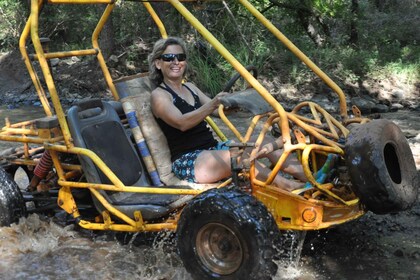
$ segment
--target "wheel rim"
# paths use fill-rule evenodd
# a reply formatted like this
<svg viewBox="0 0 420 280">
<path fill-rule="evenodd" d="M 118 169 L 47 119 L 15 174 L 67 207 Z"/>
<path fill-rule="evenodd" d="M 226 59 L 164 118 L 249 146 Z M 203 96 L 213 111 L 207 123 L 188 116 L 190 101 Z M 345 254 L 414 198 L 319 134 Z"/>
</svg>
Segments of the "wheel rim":
<svg viewBox="0 0 420 280">
<path fill-rule="evenodd" d="M 223 224 L 215 223 L 208 223 L 199 230 L 196 241 L 197 254 L 202 263 L 210 270 L 221 275 L 227 275 L 233 273 L 241 266 L 243 258 L 243 250 L 240 241 L 234 232 Z"/>
</svg>

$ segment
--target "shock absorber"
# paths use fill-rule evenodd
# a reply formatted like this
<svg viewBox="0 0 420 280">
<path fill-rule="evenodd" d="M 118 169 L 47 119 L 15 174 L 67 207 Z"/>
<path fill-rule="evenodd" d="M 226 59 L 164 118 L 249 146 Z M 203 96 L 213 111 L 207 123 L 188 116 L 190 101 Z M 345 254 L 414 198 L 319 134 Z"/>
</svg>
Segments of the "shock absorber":
<svg viewBox="0 0 420 280">
<path fill-rule="evenodd" d="M 34 170 L 34 175 L 28 187 L 28 191 L 35 191 L 40 181 L 46 177 L 50 171 L 52 167 L 53 163 L 49 150 L 45 150 L 41 157 L 40 161 L 39 162 L 36 166 Z"/>
</svg>

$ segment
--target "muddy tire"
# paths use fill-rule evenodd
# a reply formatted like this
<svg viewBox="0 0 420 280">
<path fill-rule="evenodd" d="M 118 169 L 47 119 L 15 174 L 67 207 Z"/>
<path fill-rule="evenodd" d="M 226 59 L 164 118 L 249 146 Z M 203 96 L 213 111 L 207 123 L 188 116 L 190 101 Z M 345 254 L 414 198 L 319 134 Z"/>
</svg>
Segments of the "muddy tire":
<svg viewBox="0 0 420 280">
<path fill-rule="evenodd" d="M 26 208 L 24 200 L 19 188 L 15 181 L 11 179 L 10 175 L 2 168 L 0 168 L 0 226 L 8 226 L 14 222 L 18 222 L 19 218 L 26 215 Z"/>
<path fill-rule="evenodd" d="M 411 150 L 407 141 L 402 132 L 397 125 L 390 121 L 386 120 L 374 120 L 366 124 L 352 126 L 346 141 L 345 149 L 346 153 L 346 162 L 353 187 L 354 192 L 358 195 L 362 203 L 366 205 L 367 209 L 377 214 L 383 214 L 401 211 L 409 208 L 415 203 L 417 196 L 419 183 L 415 164 Z"/>
<path fill-rule="evenodd" d="M 272 261 L 275 253 L 274 242 L 279 237 L 279 231 L 271 215 L 263 205 L 253 197 L 248 194 L 235 190 L 213 189 L 198 196 L 185 207 L 178 224 L 177 235 L 178 252 L 188 272 L 196 279 L 269 279 L 277 272 L 277 265 Z"/>
</svg>

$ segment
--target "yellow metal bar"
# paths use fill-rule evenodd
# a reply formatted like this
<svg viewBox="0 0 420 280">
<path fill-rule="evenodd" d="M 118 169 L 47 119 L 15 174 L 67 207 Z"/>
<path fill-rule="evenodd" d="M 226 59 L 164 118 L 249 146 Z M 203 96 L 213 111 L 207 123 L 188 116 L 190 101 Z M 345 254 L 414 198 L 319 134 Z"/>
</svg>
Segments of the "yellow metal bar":
<svg viewBox="0 0 420 280">
<path fill-rule="evenodd" d="M 19 42 L 19 48 L 31 79 L 33 83 L 41 103 L 45 112 L 47 116 L 52 116 L 53 114 L 49 103 L 44 90 L 30 60 L 27 52 L 26 43 L 30 33 L 31 23 L 31 16 L 29 16 L 21 35 Z M 41 7 L 43 4 L 43 0 L 39 0 L 37 4 Z"/>
<path fill-rule="evenodd" d="M 92 35 L 92 44 L 94 48 L 98 50 L 97 57 L 99 63 L 104 76 L 106 82 L 115 100 L 119 100 L 119 96 L 109 71 L 102 53 L 99 46 L 98 39 L 100 34 L 110 15 L 115 5 L 116 4 L 108 4 L 99 21 Z"/>
<path fill-rule="evenodd" d="M 236 128 L 230 121 L 226 116 L 223 110 L 224 106 L 222 105 L 220 105 L 218 110 L 219 116 L 221 119 L 229 129 L 230 129 L 240 142 L 243 142 L 243 138 L 241 134 Z"/>
<path fill-rule="evenodd" d="M 136 226 L 136 222 L 132 219 L 114 207 L 109 203 L 108 202 L 97 190 L 93 189 L 89 189 L 91 192 L 98 200 L 109 212 L 122 220 L 128 224 L 134 227 Z"/>
<path fill-rule="evenodd" d="M 339 144 L 325 137 L 314 129 L 313 127 L 305 123 L 301 120 L 294 114 L 288 113 L 286 113 L 288 118 L 297 125 L 299 126 L 312 135 L 324 143 L 333 147 L 335 147 L 341 149 L 339 146 Z"/>
<path fill-rule="evenodd" d="M 39 11 L 39 7 L 38 0 L 31 0 L 31 13 L 30 17 L 31 21 L 31 38 L 36 52 L 39 58 L 39 62 L 51 97 L 52 102 L 53 102 L 57 117 L 62 130 L 65 143 L 67 147 L 72 147 L 70 132 L 66 121 L 64 112 L 60 102 L 53 78 L 50 71 L 47 61 L 44 56 L 44 52 L 40 42 L 38 26 Z"/>
<path fill-rule="evenodd" d="M 78 218 L 80 215 L 76 204 L 73 196 L 70 189 L 68 188 L 60 188 L 58 195 L 57 202 L 58 205 L 69 214 L 73 215 L 74 218 Z"/>
<path fill-rule="evenodd" d="M 10 160 L 10 162 L 17 165 L 34 166 L 38 163 L 30 159 L 13 159 L 15 160 Z"/>
<path fill-rule="evenodd" d="M 46 142 L 52 143 L 56 142 L 61 141 L 65 138 L 61 137 L 56 137 L 46 140 L 41 138 L 29 137 L 21 136 L 5 135 L 3 131 L 1 134 L 0 132 L 0 140 L 3 141 L 19 142 L 24 143 L 28 143 L 43 144 Z"/>
<path fill-rule="evenodd" d="M 168 2 L 172 4 L 186 20 L 190 22 L 193 27 L 219 52 L 246 81 L 267 101 L 280 116 L 282 125 L 281 124 L 283 138 L 290 143 L 291 140 L 287 117 L 284 109 L 277 101 L 253 76 L 212 34 L 181 4 L 179 0 L 168 0 Z"/>
<path fill-rule="evenodd" d="M 306 147 L 303 151 L 302 156 L 302 162 L 303 170 L 310 183 L 318 190 L 322 193 L 328 196 L 334 200 L 349 206 L 359 203 L 359 199 L 355 199 L 350 201 L 346 201 L 332 192 L 328 189 L 323 187 L 323 184 L 318 183 L 313 176 L 309 166 L 309 158 L 311 155 L 311 151 L 315 149 L 318 151 L 324 151 L 330 153 L 337 153 L 343 156 L 343 152 L 339 152 L 331 147 L 321 146 L 322 145 L 311 144 Z"/>
<path fill-rule="evenodd" d="M 168 36 L 165 28 L 163 23 L 153 8 L 149 2 L 143 2 L 143 4 L 151 16 L 158 28 L 161 34 L 162 38 L 167 38 Z"/>
<path fill-rule="evenodd" d="M 221 141 L 225 141 L 229 140 L 227 138 L 214 121 L 209 116 L 205 119 L 208 124 L 209 124 L 212 129 L 218 136 Z"/>
<path fill-rule="evenodd" d="M 129 232 L 150 231 L 172 230 L 172 231 L 176 230 L 176 223 L 164 223 L 148 224 L 144 224 L 140 226 L 135 226 L 120 224 L 113 224 L 107 225 L 103 223 L 93 223 L 85 220 L 81 220 L 78 225 L 85 229 L 94 230 L 108 230 Z"/>
<path fill-rule="evenodd" d="M 99 51 L 96 49 L 88 49 L 86 50 L 80 50 L 61 52 L 53 52 L 45 53 L 44 56 L 46 59 L 57 58 L 62 58 L 76 56 L 82 56 L 93 55 L 97 55 Z M 35 55 L 33 55 L 33 59 L 38 59 L 38 57 L 35 53 Z"/>
<path fill-rule="evenodd" d="M 55 151 L 49 151 L 57 174 L 59 178 L 59 180 L 64 180 L 65 178 L 65 172 L 63 168 L 62 167 L 60 160 L 59 154 Z"/>
<path fill-rule="evenodd" d="M 36 120 L 28 120 L 30 121 L 25 121 L 13 124 L 7 125 L 1 129 L 10 128 L 19 128 L 25 126 L 30 126 L 35 124 Z"/>
<path fill-rule="evenodd" d="M 114 191 L 119 191 L 123 189 L 124 185 L 121 181 L 103 161 L 93 151 L 87 149 L 75 147 L 70 148 L 58 145 L 44 144 L 46 145 L 44 145 L 47 150 L 51 150 L 60 152 L 77 154 L 86 156 L 93 161 L 93 162 L 108 178 L 115 186 Z"/>
<path fill-rule="evenodd" d="M 247 130 L 243 141 L 249 141 L 255 129 L 258 122 L 262 119 L 264 115 L 257 115 L 253 117 Z"/>
<path fill-rule="evenodd" d="M 116 188 L 114 185 L 106 184 L 86 183 L 82 182 L 58 181 L 59 185 L 61 186 L 75 188 L 86 188 L 93 189 L 110 191 L 127 192 L 132 193 L 155 194 L 159 194 L 166 195 L 170 194 L 175 195 L 197 195 L 204 191 L 200 190 L 190 189 L 176 189 L 161 187 L 154 187 L 132 186 L 125 186 L 120 189 Z"/>
<path fill-rule="evenodd" d="M 321 113 L 326 120 L 336 126 L 342 133 L 345 137 L 348 135 L 349 131 L 342 123 L 338 121 L 330 115 L 327 111 L 317 104 L 315 103 L 306 101 L 299 104 L 289 113 L 297 113 L 302 107 L 306 106 L 310 106 L 314 116 L 314 110 Z M 319 117 L 315 120 L 319 122 L 316 123 L 321 125 Z M 299 116 L 300 120 L 304 117 Z M 310 120 L 308 119 L 304 119 L 308 121 Z"/>
<path fill-rule="evenodd" d="M 35 130 L 19 128 L 7 128 L 7 134 L 17 134 L 32 135 L 37 136 L 38 134 L 39 133 Z"/>
<path fill-rule="evenodd" d="M 266 18 L 251 4 L 246 0 L 237 0 L 247 9 L 276 37 L 293 53 L 313 71 L 317 75 L 332 89 L 336 92 L 339 98 L 340 104 L 340 113 L 343 118 L 346 119 L 348 118 L 347 111 L 347 106 L 345 97 L 344 93 L 340 87 L 330 78 L 314 63 L 301 51 L 284 35 Z"/>
<path fill-rule="evenodd" d="M 139 193 L 167 194 L 192 195 L 196 195 L 203 192 L 199 190 L 185 189 L 155 188 L 151 187 L 137 187 L 133 186 L 129 187 L 125 186 L 121 181 L 112 171 L 95 153 L 90 150 L 82 148 L 75 147 L 69 148 L 62 146 L 57 145 L 45 144 L 45 148 L 49 150 L 60 152 L 77 154 L 82 155 L 89 157 L 98 168 L 106 175 L 113 185 L 99 184 L 84 183 L 76 182 L 68 182 L 63 179 L 59 183 L 60 185 L 68 187 L 89 188 L 96 189 L 100 189 L 112 191 L 130 192 Z"/>
</svg>

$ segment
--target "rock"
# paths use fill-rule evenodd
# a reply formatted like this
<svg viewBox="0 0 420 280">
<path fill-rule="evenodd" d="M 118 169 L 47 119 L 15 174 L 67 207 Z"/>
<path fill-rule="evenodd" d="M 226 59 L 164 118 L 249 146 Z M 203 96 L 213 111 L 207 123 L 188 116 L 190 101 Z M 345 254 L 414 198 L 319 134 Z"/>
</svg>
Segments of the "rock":
<svg viewBox="0 0 420 280">
<path fill-rule="evenodd" d="M 119 62 L 118 56 L 114 55 L 111 55 L 108 60 L 108 62 L 111 62 L 118 63 L 118 60 Z"/>
<path fill-rule="evenodd" d="M 370 114 L 372 110 L 376 105 L 375 102 L 371 101 L 361 97 L 353 97 L 355 98 L 351 98 L 351 103 L 356 106 L 357 106 L 362 113 L 363 114 Z"/>
<path fill-rule="evenodd" d="M 408 102 L 408 106 L 407 107 L 411 110 L 417 110 L 417 111 L 419 110 L 419 106 L 418 101 L 414 101 L 412 102 Z"/>
<path fill-rule="evenodd" d="M 405 94 L 405 92 L 401 90 L 396 90 L 392 92 L 391 95 L 395 100 L 400 100 L 404 98 Z"/>
<path fill-rule="evenodd" d="M 389 112 L 389 106 L 388 106 L 384 104 L 377 104 L 372 108 L 372 112 L 383 113 Z"/>
<path fill-rule="evenodd" d="M 108 67 L 116 67 L 118 65 L 119 61 L 118 57 L 115 55 L 111 55 L 108 59 L 107 63 Z"/>
<path fill-rule="evenodd" d="M 71 62 L 76 63 L 81 61 L 81 59 L 80 58 L 76 56 L 72 56 L 71 58 Z"/>
<path fill-rule="evenodd" d="M 60 60 L 59 58 L 54 58 L 50 60 L 50 65 L 53 67 L 57 66 L 59 64 Z"/>
<path fill-rule="evenodd" d="M 404 108 L 404 106 L 402 104 L 398 103 L 392 103 L 390 109 L 390 111 L 394 112 Z"/>
</svg>

